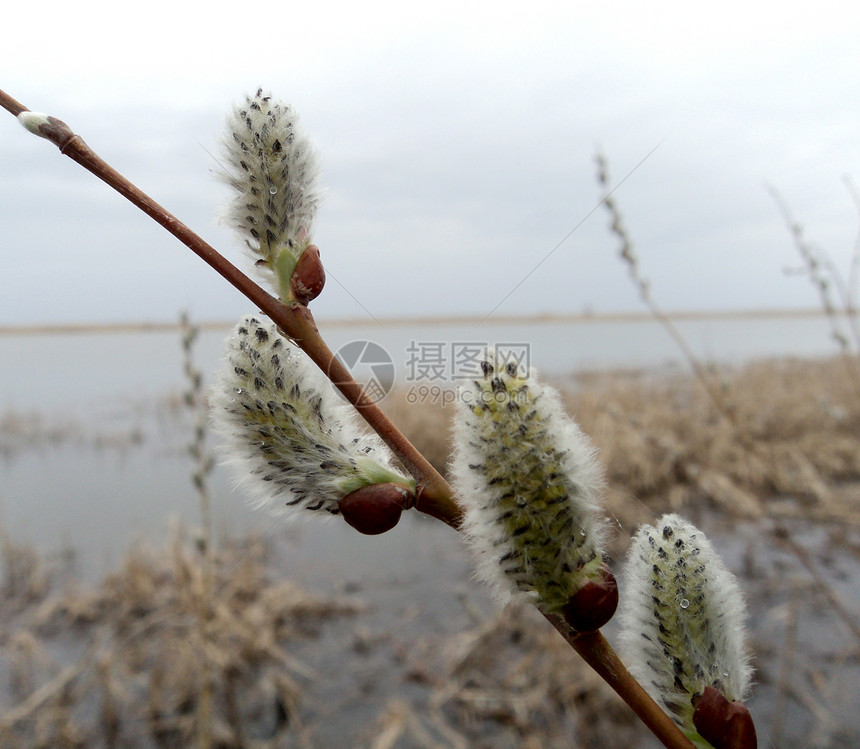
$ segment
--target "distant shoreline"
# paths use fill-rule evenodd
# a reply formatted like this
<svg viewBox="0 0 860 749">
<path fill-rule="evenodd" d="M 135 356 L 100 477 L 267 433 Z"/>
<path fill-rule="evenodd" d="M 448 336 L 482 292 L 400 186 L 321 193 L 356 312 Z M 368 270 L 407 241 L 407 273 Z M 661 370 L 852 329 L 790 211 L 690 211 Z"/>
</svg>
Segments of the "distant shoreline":
<svg viewBox="0 0 860 749">
<path fill-rule="evenodd" d="M 378 324 L 388 327 L 439 325 L 462 325 L 480 323 L 522 325 L 559 323 L 576 324 L 631 323 L 656 321 L 651 312 L 549 313 L 522 315 L 494 315 L 488 318 L 475 315 L 318 319 L 318 324 L 324 328 L 352 328 Z M 78 323 L 0 326 L 0 336 L 69 335 L 86 334 L 172 332 L 180 330 L 180 322 L 153 322 L 141 321 L 118 323 Z M 665 314 L 674 322 L 713 320 L 778 319 L 826 317 L 826 313 L 820 309 L 771 309 L 704 311 L 673 311 Z M 193 325 L 200 330 L 228 330 L 234 326 L 234 321 L 193 321 Z M 840 318 L 845 314 L 837 313 Z"/>
</svg>

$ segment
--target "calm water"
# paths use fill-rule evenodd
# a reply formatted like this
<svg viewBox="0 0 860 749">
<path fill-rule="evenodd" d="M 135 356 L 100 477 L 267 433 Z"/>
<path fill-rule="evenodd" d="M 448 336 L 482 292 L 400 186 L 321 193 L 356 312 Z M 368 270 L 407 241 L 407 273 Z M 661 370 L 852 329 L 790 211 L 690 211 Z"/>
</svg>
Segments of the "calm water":
<svg viewBox="0 0 860 749">
<path fill-rule="evenodd" d="M 559 376 L 575 371 L 685 366 L 676 344 L 660 325 L 645 317 L 640 321 L 615 321 L 524 323 L 473 323 L 406 326 L 387 323 L 328 327 L 323 322 L 320 326 L 334 352 L 353 341 L 372 341 L 385 350 L 397 373 L 397 383 L 407 385 L 421 377 L 420 361 L 447 380 L 458 376 L 463 367 L 457 362 L 469 352 L 493 343 L 526 352 L 531 365 L 548 375 Z M 0 411 L 57 413 L 73 411 L 102 414 L 117 404 L 146 401 L 184 388 L 178 332 L 58 334 L 26 336 L 0 335 Z M 678 322 L 677 327 L 698 357 L 707 362 L 738 364 L 752 359 L 778 356 L 823 357 L 838 352 L 825 317 L 816 315 L 788 317 L 703 319 Z M 194 356 L 198 367 L 206 373 L 217 368 L 223 340 L 230 328 L 203 331 L 197 343 Z"/>
</svg>

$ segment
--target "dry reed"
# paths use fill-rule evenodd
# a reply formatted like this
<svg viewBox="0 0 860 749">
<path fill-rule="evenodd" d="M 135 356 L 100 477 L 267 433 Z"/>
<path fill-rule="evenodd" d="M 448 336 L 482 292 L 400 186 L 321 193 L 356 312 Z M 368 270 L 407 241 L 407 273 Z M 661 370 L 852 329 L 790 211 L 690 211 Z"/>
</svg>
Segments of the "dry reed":
<svg viewBox="0 0 860 749">
<path fill-rule="evenodd" d="M 16 703 L 0 716 L 0 746 L 9 747 L 175 746 L 194 743 L 200 734 L 198 704 L 205 677 L 213 699 L 211 742 L 218 747 L 284 747 L 287 735 L 294 737 L 303 682 L 313 674 L 288 652 L 287 644 L 328 618 L 354 615 L 358 610 L 355 603 L 315 597 L 290 582 L 272 581 L 265 566 L 266 545 L 257 541 L 228 545 L 212 556 L 214 587 L 206 588 L 199 550 L 178 529 L 165 550 L 139 547 L 129 553 L 122 568 L 86 595 L 75 588 L 43 598 L 40 604 L 13 614 L 4 605 L 0 639 L 11 653 Z M 78 653 L 69 667 L 52 662 L 44 642 L 60 648 L 62 661 Z M 210 618 L 204 631 L 197 622 L 203 599 Z"/>
</svg>

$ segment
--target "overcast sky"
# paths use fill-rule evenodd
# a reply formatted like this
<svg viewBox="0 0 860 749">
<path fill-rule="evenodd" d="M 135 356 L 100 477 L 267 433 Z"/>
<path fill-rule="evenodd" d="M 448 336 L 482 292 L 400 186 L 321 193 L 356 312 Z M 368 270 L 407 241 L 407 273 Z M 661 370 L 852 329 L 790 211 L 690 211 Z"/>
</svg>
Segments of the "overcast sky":
<svg viewBox="0 0 860 749">
<path fill-rule="evenodd" d="M 175 1 L 126 6 L 83 2 L 14 4 L 3 13 L 4 39 L 0 49 L 0 86 L 31 109 L 61 117 L 108 161 L 243 267 L 248 267 L 237 240 L 216 219 L 227 193 L 211 176 L 225 113 L 244 92 L 262 86 L 296 107 L 322 155 L 326 193 L 315 234 L 330 279 L 324 294 L 314 303 L 317 317 L 606 311 L 642 309 L 617 253 L 595 177 L 595 148 L 608 157 L 622 211 L 656 298 L 669 310 L 816 306 L 816 296 L 808 281 L 784 271 L 800 262 L 766 184 L 779 189 L 810 236 L 846 272 L 860 222 L 843 177 L 860 181 L 860 8 L 852 2 L 805 4 L 801 13 L 785 3 L 588 3 L 433 2 L 429 3 L 257 3 L 184 9 Z M 233 319 L 251 306 L 184 247 L 95 179 L 0 111 L 0 324 L 174 319 L 183 308 L 199 319 Z"/>
</svg>

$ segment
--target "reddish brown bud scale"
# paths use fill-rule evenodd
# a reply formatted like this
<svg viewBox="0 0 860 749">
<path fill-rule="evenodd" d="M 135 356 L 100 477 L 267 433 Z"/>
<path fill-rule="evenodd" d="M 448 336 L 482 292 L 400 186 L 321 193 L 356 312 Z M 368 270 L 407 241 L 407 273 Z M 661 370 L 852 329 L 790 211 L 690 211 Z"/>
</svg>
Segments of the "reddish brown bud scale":
<svg viewBox="0 0 860 749">
<path fill-rule="evenodd" d="M 693 722 L 700 735 L 717 749 L 757 749 L 757 738 L 755 728 L 751 715 L 744 704 L 737 701 L 731 702 L 715 687 L 707 686 L 702 695 L 695 699 Z"/>
<path fill-rule="evenodd" d="M 414 505 L 414 497 L 407 487 L 394 483 L 384 483 L 365 486 L 347 495 L 339 501 L 339 509 L 347 523 L 360 532 L 367 535 L 377 535 L 390 530 L 397 525 L 403 510 Z"/>
<path fill-rule="evenodd" d="M 589 581 L 572 596 L 562 610 L 563 616 L 572 629 L 578 632 L 585 633 L 597 631 L 611 619 L 617 609 L 618 601 L 618 587 L 615 577 L 609 569 L 604 566 L 604 578 L 602 582 Z"/>
<path fill-rule="evenodd" d="M 323 289 L 325 282 L 325 272 L 321 262 L 319 248 L 313 244 L 309 244 L 300 257 L 293 272 L 291 279 L 291 290 L 295 300 L 305 305 L 318 296 Z"/>
</svg>

